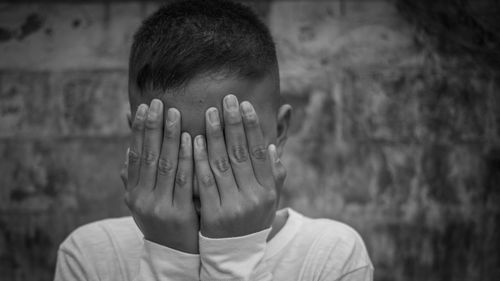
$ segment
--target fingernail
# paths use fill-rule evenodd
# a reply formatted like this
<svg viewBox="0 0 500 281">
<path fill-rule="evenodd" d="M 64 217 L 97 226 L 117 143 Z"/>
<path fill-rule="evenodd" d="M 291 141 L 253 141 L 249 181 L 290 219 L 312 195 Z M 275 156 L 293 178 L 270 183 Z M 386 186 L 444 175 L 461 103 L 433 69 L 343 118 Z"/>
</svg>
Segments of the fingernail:
<svg viewBox="0 0 500 281">
<path fill-rule="evenodd" d="M 159 113 L 162 105 L 162 102 L 161 101 L 157 99 L 153 99 L 150 106 L 150 110 L 156 113 Z"/>
<path fill-rule="evenodd" d="M 179 114 L 177 110 L 174 108 L 169 108 L 168 112 L 167 113 L 167 120 L 172 123 L 177 121 L 178 119 Z"/>
<path fill-rule="evenodd" d="M 235 96 L 231 94 L 232 95 L 227 95 L 224 100 L 226 105 L 226 108 L 229 109 L 237 109 L 238 105 L 238 101 L 236 97 Z"/>
<path fill-rule="evenodd" d="M 156 120 L 160 114 L 162 105 L 160 101 L 156 99 L 153 99 L 150 105 L 150 107 L 147 115 L 147 119 L 150 120 Z"/>
<path fill-rule="evenodd" d="M 204 146 L 204 142 L 203 137 L 202 135 L 198 135 L 196 138 L 196 143 L 198 147 L 203 148 Z"/>
<path fill-rule="evenodd" d="M 245 101 L 241 103 L 241 108 L 245 116 L 252 116 L 254 112 L 253 106 L 247 101 Z"/>
<path fill-rule="evenodd" d="M 189 133 L 185 132 L 183 133 L 182 134 L 182 145 L 188 146 L 189 144 L 190 146 L 190 137 Z"/>
<path fill-rule="evenodd" d="M 138 108 L 136 113 L 136 117 L 141 118 L 139 119 L 143 119 L 145 117 L 147 109 L 148 109 L 148 106 L 145 104 L 140 104 Z"/>
<path fill-rule="evenodd" d="M 220 123 L 218 111 L 217 109 L 212 107 L 213 108 L 208 109 L 208 116 L 209 122 L 213 125 L 218 125 Z"/>
</svg>

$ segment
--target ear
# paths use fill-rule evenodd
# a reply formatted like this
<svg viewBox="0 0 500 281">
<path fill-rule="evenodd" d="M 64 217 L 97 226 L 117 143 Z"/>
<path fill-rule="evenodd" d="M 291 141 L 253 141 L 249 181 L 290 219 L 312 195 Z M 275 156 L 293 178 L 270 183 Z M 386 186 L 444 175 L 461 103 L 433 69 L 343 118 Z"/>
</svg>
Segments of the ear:
<svg viewBox="0 0 500 281">
<path fill-rule="evenodd" d="M 285 104 L 280 107 L 278 111 L 277 122 L 277 131 L 276 146 L 279 157 L 281 157 L 287 138 L 288 134 L 288 130 L 290 125 L 290 121 L 292 112 L 292 108 L 289 104 Z"/>
</svg>

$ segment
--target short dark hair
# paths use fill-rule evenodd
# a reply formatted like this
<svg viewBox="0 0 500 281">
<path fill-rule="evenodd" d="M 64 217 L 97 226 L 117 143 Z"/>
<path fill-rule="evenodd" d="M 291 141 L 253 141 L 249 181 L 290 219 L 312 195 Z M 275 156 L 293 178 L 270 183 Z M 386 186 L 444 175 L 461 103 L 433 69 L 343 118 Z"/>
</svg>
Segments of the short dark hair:
<svg viewBox="0 0 500 281">
<path fill-rule="evenodd" d="M 131 49 L 129 65 L 129 84 L 134 83 L 139 90 L 164 90 L 178 88 L 197 75 L 209 72 L 218 72 L 237 75 L 247 78 L 261 78 L 277 65 L 275 45 L 268 28 L 250 8 L 238 3 L 220 0 L 210 1 L 195 1 L 191 0 L 171 3 L 164 6 L 146 19 L 135 34 Z"/>
</svg>

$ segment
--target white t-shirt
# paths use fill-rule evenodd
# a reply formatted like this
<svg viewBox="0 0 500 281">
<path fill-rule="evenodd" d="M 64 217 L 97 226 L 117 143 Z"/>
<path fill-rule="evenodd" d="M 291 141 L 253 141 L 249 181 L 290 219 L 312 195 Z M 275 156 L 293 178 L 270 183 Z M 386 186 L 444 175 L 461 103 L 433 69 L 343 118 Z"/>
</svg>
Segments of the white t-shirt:
<svg viewBox="0 0 500 281">
<path fill-rule="evenodd" d="M 288 212 L 288 219 L 280 231 L 271 240 L 265 242 L 270 229 L 245 236 L 222 239 L 210 239 L 199 235 L 200 255 L 183 253 L 145 240 L 142 234 L 131 217 L 108 219 L 84 225 L 73 232 L 61 245 L 59 249 L 55 277 L 55 281 L 92 280 L 177 281 L 181 280 L 226 281 L 246 280 L 273 281 L 290 281 L 294 280 L 315 281 L 325 280 L 332 281 L 338 280 L 367 281 L 373 279 L 373 267 L 363 242 L 357 232 L 345 224 L 327 219 L 310 219 L 288 208 L 277 212 Z"/>
</svg>

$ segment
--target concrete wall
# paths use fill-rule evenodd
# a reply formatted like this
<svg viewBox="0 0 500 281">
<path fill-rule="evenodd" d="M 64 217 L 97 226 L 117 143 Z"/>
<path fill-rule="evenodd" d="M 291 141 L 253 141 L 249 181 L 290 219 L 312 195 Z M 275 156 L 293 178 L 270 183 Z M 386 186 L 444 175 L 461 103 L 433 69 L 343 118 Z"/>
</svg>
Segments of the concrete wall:
<svg viewBox="0 0 500 281">
<path fill-rule="evenodd" d="M 440 55 L 419 39 L 419 34 L 391 2 L 379 0 L 365 1 L 304 1 L 249 2 L 268 23 L 277 42 L 283 93 L 295 109 L 291 134 L 284 159 L 289 175 L 282 203 L 313 217 L 327 217 L 346 222 L 358 230 L 364 238 L 376 269 L 376 280 L 500 280 L 500 145 L 500 81 L 498 73 L 468 64 L 458 57 Z M 122 200 L 122 187 L 118 174 L 128 142 L 127 109 L 127 57 L 133 32 L 142 19 L 156 9 L 159 3 L 120 2 L 17 4 L 0 4 L 0 192 L 0 280 L 52 280 L 57 246 L 75 227 L 94 220 L 128 214 Z"/>
</svg>

